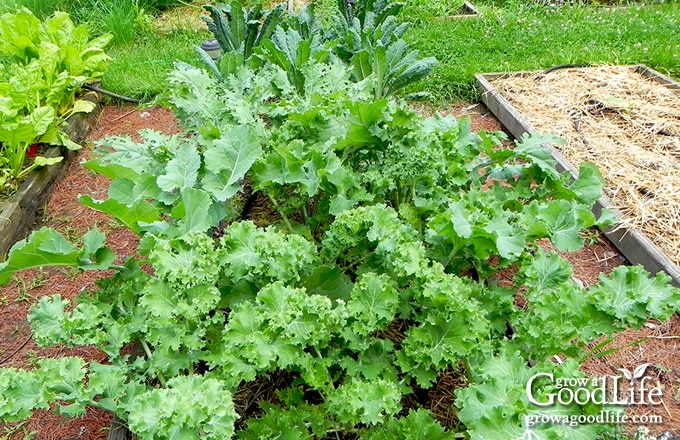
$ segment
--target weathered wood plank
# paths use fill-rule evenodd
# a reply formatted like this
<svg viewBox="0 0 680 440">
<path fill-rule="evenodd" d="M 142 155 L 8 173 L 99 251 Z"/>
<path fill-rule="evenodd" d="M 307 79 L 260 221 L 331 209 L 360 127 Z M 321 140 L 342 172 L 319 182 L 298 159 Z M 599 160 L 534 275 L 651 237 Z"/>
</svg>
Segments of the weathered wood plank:
<svg viewBox="0 0 680 440">
<path fill-rule="evenodd" d="M 613 226 L 602 230 L 605 235 L 632 264 L 640 264 L 653 274 L 663 270 L 671 277 L 674 285 L 680 288 L 680 268 L 673 262 L 645 235 L 639 231 L 627 228 L 617 228 Z M 492 85 L 493 80 L 506 75 L 524 75 L 528 72 L 516 72 L 512 73 L 484 73 L 475 75 L 481 94 L 481 100 L 515 138 L 520 139 L 526 133 L 532 133 L 536 132 L 535 128 L 520 114 L 512 106 Z M 644 76 L 651 78 L 672 88 L 680 88 L 680 84 L 654 70 L 642 65 L 636 65 L 637 70 Z M 578 170 L 563 157 L 553 146 L 545 144 L 558 164 L 556 168 L 560 171 L 569 170 L 575 177 Z M 598 200 L 593 208 L 594 215 L 599 216 L 604 208 L 614 213 L 618 218 L 622 217 L 621 212 L 616 209 L 608 198 L 603 197 Z"/>
</svg>

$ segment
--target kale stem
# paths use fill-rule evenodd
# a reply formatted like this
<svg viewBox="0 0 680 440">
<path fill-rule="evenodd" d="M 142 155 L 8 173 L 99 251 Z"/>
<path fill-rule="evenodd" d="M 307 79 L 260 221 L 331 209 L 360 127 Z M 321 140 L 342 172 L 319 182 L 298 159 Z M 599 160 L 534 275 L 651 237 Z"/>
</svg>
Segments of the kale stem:
<svg viewBox="0 0 680 440">
<path fill-rule="evenodd" d="M 152 355 L 149 345 L 147 344 L 145 340 L 141 339 L 139 339 L 139 341 L 143 348 L 146 354 L 148 359 L 150 359 Z M 166 381 L 162 373 L 158 373 L 158 379 L 162 386 L 166 387 Z"/>
<path fill-rule="evenodd" d="M 469 383 L 472 384 L 473 382 L 472 371 L 470 363 L 470 359 L 468 357 L 464 357 L 462 360 L 464 365 L 466 375 Z"/>
<path fill-rule="evenodd" d="M 273 196 L 269 193 L 266 194 L 274 206 L 281 216 L 289 232 L 293 232 L 293 228 L 288 218 L 284 212 L 281 209 L 279 205 Z"/>
<path fill-rule="evenodd" d="M 309 216 L 306 203 L 302 205 L 302 210 L 305 221 L 305 223 L 306 225 L 309 218 Z"/>
<path fill-rule="evenodd" d="M 454 245 L 445 262 L 444 267 L 448 267 L 448 266 L 451 262 L 457 253 L 459 249 L 458 247 Z"/>
</svg>

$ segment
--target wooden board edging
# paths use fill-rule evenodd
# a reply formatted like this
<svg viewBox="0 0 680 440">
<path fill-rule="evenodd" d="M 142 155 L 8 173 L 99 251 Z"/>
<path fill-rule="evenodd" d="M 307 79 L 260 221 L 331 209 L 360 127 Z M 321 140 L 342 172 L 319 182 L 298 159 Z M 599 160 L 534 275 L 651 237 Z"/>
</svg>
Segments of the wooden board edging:
<svg viewBox="0 0 680 440">
<path fill-rule="evenodd" d="M 680 267 L 672 261 L 644 234 L 638 230 L 613 225 L 604 229 L 603 233 L 632 264 L 640 264 L 653 274 L 662 271 L 666 272 L 672 279 L 673 286 L 680 287 Z M 519 140 L 525 133 L 536 133 L 535 128 L 493 87 L 491 80 L 508 75 L 534 75 L 541 72 L 512 72 L 510 73 L 484 73 L 475 75 L 481 94 L 481 100 L 512 135 Z M 680 88 L 680 84 L 652 69 L 643 65 L 633 65 L 637 72 L 671 88 Z M 567 170 L 575 177 L 578 170 L 560 153 L 550 144 L 542 144 L 548 148 L 557 164 L 557 171 Z M 593 211 L 596 216 L 600 215 L 603 209 L 607 209 L 615 214 L 618 218 L 622 218 L 622 213 L 616 209 L 610 200 L 603 196 L 594 204 Z"/>
</svg>

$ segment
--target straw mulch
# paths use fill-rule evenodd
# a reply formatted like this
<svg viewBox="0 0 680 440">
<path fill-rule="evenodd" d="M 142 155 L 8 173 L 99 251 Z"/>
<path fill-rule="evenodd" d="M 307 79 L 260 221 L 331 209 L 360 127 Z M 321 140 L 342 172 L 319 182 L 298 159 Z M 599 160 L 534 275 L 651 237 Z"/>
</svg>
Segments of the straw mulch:
<svg viewBox="0 0 680 440">
<path fill-rule="evenodd" d="M 596 67 L 555 70 L 545 73 L 506 76 L 493 81 L 493 85 L 538 132 L 555 133 L 567 142 L 555 147 L 576 168 L 580 162 L 593 162 L 598 165 L 606 181 L 605 195 L 624 216 L 617 227 L 641 230 L 676 264 L 680 263 L 680 89 L 661 84 L 643 76 L 634 66 L 602 66 Z"/>
</svg>

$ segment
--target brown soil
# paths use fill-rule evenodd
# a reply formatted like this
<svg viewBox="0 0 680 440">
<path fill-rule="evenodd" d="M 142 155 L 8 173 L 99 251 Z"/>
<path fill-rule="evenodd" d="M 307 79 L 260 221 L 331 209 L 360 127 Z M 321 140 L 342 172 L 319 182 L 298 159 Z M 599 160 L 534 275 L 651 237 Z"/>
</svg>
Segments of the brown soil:
<svg viewBox="0 0 680 440">
<path fill-rule="evenodd" d="M 82 291 L 93 288 L 95 280 L 103 276 L 102 272 L 76 272 L 71 270 L 47 269 L 43 271 L 34 270 L 19 274 L 11 284 L 0 290 L 0 367 L 31 368 L 39 358 L 75 355 L 102 362 L 107 358 L 96 348 L 69 348 L 60 347 L 45 349 L 36 346 L 31 337 L 26 318 L 29 308 L 43 296 L 57 293 L 72 300 Z M 664 417 L 664 424 L 651 429 L 657 434 L 666 430 L 673 430 L 680 433 L 680 404 L 675 397 L 680 376 L 680 359 L 677 355 L 680 330 L 680 320 L 676 318 L 667 324 L 653 322 L 639 331 L 630 331 L 620 335 L 612 345 L 624 348 L 605 357 L 588 361 L 583 370 L 591 375 L 617 374 L 618 367 L 631 370 L 647 361 L 654 366 L 653 370 L 664 390 L 664 406 L 656 408 L 644 407 L 640 411 L 653 411 Z M 107 232 L 108 244 L 121 257 L 135 254 L 137 237 L 108 217 L 83 206 L 77 200 L 78 194 L 88 194 L 95 198 L 104 198 L 109 180 L 83 168 L 80 161 L 89 157 L 92 148 L 84 148 L 57 186 L 45 210 L 43 224 L 57 229 L 73 241 L 95 225 L 101 230 Z M 105 439 L 112 415 L 101 410 L 90 410 L 84 417 L 70 419 L 44 411 L 38 411 L 23 425 L 0 425 L 0 437 L 6 430 L 17 429 L 6 438 L 13 440 L 24 439 L 26 433 L 35 432 L 35 440 L 54 440 L 77 439 L 86 440 Z M 104 107 L 88 139 L 89 143 L 106 135 L 125 134 L 135 137 L 140 128 L 154 128 L 171 134 L 178 131 L 174 117 L 169 110 L 157 108 L 138 109 L 129 107 Z M 574 264 L 574 276 L 586 285 L 594 283 L 601 272 L 608 272 L 625 261 L 611 244 L 597 232 L 593 232 L 588 245 L 580 251 L 565 255 Z M 445 113 L 471 118 L 474 131 L 484 129 L 493 131 L 501 129 L 500 124 L 482 104 L 472 105 L 459 105 L 445 110 Z M 437 388 L 456 381 L 444 375 Z M 449 417 L 450 405 L 441 410 L 442 416 Z M 642 338 L 649 338 L 644 343 L 630 345 Z"/>
</svg>

